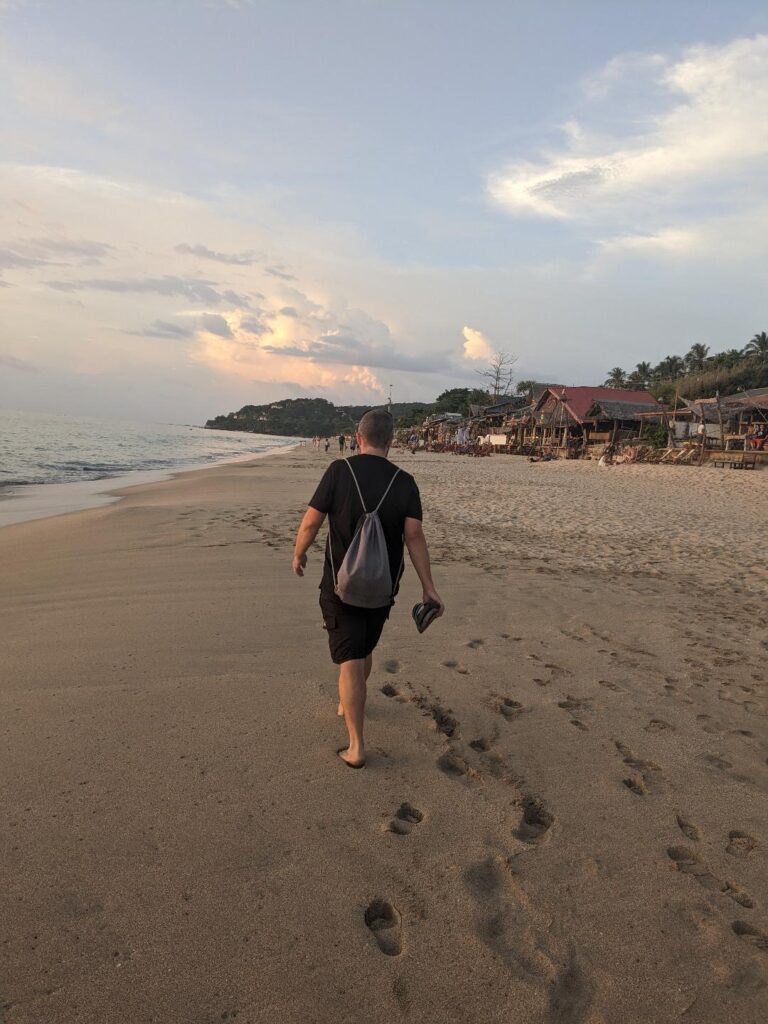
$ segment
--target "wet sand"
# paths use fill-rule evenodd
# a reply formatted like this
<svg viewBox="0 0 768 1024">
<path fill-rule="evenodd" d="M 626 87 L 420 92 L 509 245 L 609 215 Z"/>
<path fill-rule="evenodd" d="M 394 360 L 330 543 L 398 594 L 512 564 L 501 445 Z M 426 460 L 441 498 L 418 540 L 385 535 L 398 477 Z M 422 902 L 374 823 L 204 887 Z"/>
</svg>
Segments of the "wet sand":
<svg viewBox="0 0 768 1024">
<path fill-rule="evenodd" d="M 419 479 L 446 617 L 419 637 L 408 614 L 420 592 L 410 569 L 380 647 L 370 685 L 367 769 L 353 773 L 334 757 L 345 736 L 335 716 L 335 681 L 316 604 L 321 555 L 313 551 L 304 581 L 289 574 L 294 529 L 328 457 L 311 449 L 220 467 L 133 489 L 115 506 L 0 529 L 0 607 L 4 638 L 0 682 L 3 886 L 0 890 L 0 1002 L 7 1024 L 170 1024 L 434 1021 L 467 1024 L 635 1024 L 761 1022 L 768 1016 L 768 784 L 766 558 L 767 473 L 735 474 L 708 469 L 556 463 L 401 454 L 396 458 Z"/>
</svg>

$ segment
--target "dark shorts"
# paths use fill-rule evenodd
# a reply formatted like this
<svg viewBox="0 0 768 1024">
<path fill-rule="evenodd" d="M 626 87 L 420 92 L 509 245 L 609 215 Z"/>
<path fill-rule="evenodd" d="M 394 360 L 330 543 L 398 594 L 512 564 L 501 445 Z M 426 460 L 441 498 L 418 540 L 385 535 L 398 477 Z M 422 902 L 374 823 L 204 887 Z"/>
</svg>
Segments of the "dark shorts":
<svg viewBox="0 0 768 1024">
<path fill-rule="evenodd" d="M 364 609 L 344 604 L 335 595 L 321 594 L 320 605 L 324 621 L 324 627 L 327 631 L 330 651 L 333 662 L 337 665 L 349 660 L 366 658 L 376 647 L 391 610 L 391 606 L 375 609 Z"/>
</svg>

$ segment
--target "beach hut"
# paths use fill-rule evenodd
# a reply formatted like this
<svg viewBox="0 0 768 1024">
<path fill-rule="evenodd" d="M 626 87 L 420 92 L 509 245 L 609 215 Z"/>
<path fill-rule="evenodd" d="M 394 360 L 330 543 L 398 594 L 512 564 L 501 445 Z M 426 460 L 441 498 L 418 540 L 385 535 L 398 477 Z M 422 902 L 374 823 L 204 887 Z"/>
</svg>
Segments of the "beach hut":
<svg viewBox="0 0 768 1024">
<path fill-rule="evenodd" d="M 558 449 L 568 454 L 583 453 L 590 444 L 603 444 L 640 435 L 644 418 L 649 415 L 663 417 L 664 409 L 650 392 L 600 387 L 550 387 L 541 394 L 532 411 L 532 434 L 538 444 Z"/>
</svg>

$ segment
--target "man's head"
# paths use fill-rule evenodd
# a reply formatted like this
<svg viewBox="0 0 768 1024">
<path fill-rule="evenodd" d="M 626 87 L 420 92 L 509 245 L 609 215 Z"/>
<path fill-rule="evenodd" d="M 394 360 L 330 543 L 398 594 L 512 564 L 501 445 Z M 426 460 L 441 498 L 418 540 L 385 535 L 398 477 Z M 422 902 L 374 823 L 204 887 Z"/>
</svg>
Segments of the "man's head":
<svg viewBox="0 0 768 1024">
<path fill-rule="evenodd" d="M 364 415 L 359 422 L 357 432 L 361 448 L 373 449 L 379 451 L 387 451 L 391 444 L 394 431 L 394 421 L 390 413 L 385 410 L 371 410 Z"/>
</svg>

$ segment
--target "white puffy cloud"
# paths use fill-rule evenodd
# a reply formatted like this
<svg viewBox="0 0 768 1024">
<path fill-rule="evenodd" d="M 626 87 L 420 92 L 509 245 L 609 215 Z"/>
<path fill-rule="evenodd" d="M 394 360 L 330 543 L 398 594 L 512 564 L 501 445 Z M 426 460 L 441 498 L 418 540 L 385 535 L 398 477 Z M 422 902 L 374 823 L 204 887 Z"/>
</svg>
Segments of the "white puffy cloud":
<svg viewBox="0 0 768 1024">
<path fill-rule="evenodd" d="M 465 359 L 476 361 L 487 361 L 493 357 L 494 353 L 494 349 L 486 337 L 480 331 L 468 326 L 464 326 L 462 332 L 464 339 L 463 351 Z"/>
<path fill-rule="evenodd" d="M 490 175 L 487 188 L 492 199 L 511 214 L 569 219 L 578 218 L 595 219 L 639 215 L 645 203 L 670 211 L 675 203 L 702 200 L 714 192 L 732 202 L 738 202 L 737 188 L 745 182 L 761 188 L 768 159 L 768 34 L 737 39 L 721 46 L 698 45 L 687 48 L 677 60 L 665 60 L 659 55 L 641 56 L 634 54 L 612 60 L 589 84 L 586 92 L 595 99 L 605 95 L 623 74 L 647 75 L 648 85 L 661 90 L 664 106 L 637 123 L 628 121 L 626 134 L 607 137 L 587 125 L 569 126 L 565 146 L 536 160 L 514 161 Z"/>
</svg>

